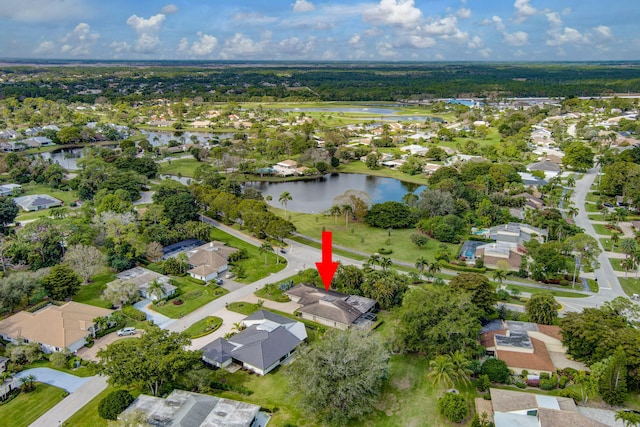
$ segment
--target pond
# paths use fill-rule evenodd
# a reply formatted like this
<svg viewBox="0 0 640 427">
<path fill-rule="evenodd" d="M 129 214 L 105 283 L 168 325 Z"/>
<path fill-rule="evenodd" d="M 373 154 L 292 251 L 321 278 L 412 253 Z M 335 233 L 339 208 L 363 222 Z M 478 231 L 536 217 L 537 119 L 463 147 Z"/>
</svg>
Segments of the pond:
<svg viewBox="0 0 640 427">
<path fill-rule="evenodd" d="M 272 200 L 268 203 L 275 207 L 282 208 L 282 204 L 278 200 L 281 194 L 286 191 L 290 193 L 292 200 L 287 202 L 287 210 L 296 212 L 309 213 L 317 213 L 325 211 L 331 208 L 334 198 L 343 194 L 348 190 L 365 191 L 371 199 L 371 203 L 381 203 L 387 201 L 402 201 L 403 196 L 410 192 L 418 194 L 426 188 L 425 186 L 404 182 L 393 178 L 381 177 L 359 174 L 341 174 L 333 173 L 313 180 L 278 182 L 255 182 L 246 184 L 252 186 L 261 191 L 264 197 L 271 196 Z"/>
<path fill-rule="evenodd" d="M 68 170 L 78 170 L 77 160 L 83 157 L 83 147 L 76 147 L 74 148 L 62 148 L 51 151 L 34 154 L 34 156 L 39 156 L 46 160 L 50 160 L 54 163 L 56 163 Z M 118 145 L 104 145 L 103 148 L 116 148 Z"/>
<path fill-rule="evenodd" d="M 392 109 L 386 108 L 364 107 L 358 108 L 333 108 L 330 107 L 326 108 L 300 108 L 282 109 L 282 111 L 289 112 L 321 112 L 344 113 L 359 113 L 381 115 L 390 115 L 395 114 L 399 112 L 399 110 Z"/>
</svg>

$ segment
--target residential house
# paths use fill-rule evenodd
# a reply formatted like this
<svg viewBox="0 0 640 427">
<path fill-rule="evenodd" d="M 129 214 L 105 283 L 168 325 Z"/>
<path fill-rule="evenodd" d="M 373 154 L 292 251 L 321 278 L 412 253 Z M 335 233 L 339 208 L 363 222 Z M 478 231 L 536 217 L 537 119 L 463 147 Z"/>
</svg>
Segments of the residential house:
<svg viewBox="0 0 640 427">
<path fill-rule="evenodd" d="M 518 172 L 523 184 L 524 185 L 528 187 L 538 187 L 543 186 L 548 184 L 549 183 L 545 180 L 541 179 L 528 172 Z"/>
<path fill-rule="evenodd" d="M 284 176 L 291 176 L 296 174 L 297 166 L 297 162 L 293 160 L 284 160 L 277 163 L 272 167 L 276 172 L 276 174 Z"/>
<path fill-rule="evenodd" d="M 265 375 L 277 367 L 284 361 L 290 357 L 297 347 L 301 343 L 307 338 L 305 327 L 301 322 L 264 310 L 260 310 L 245 318 L 242 322 L 242 331 L 227 339 L 219 338 L 202 348 L 204 361 L 219 368 L 225 367 L 234 362 L 240 364 L 244 368 L 252 371 L 260 375 Z"/>
<path fill-rule="evenodd" d="M 229 265 L 228 260 L 231 254 L 237 252 L 237 249 L 229 247 L 225 243 L 213 241 L 187 251 L 189 268 L 188 272 L 190 276 L 203 281 L 209 281 L 217 278 L 219 274 L 227 270 Z"/>
<path fill-rule="evenodd" d="M 441 168 L 443 166 L 440 164 L 430 163 L 426 163 L 423 168 L 423 172 L 428 175 L 432 174 Z"/>
<path fill-rule="evenodd" d="M 160 300 L 171 296 L 175 294 L 177 287 L 170 283 L 170 279 L 166 276 L 138 266 L 121 272 L 116 275 L 117 278 L 123 281 L 136 284 L 140 294 L 143 298 L 151 300 Z M 155 280 L 163 285 L 164 291 L 161 295 L 157 295 L 151 291 L 150 286 Z"/>
<path fill-rule="evenodd" d="M 0 384 L 0 399 L 5 399 L 8 394 L 13 390 L 20 387 L 18 378 L 13 377 L 8 379 L 1 383 Z"/>
<path fill-rule="evenodd" d="M 549 161 L 544 160 L 539 162 L 528 164 L 526 167 L 527 171 L 531 172 L 536 171 L 542 171 L 545 175 L 546 179 L 549 179 L 559 175 L 561 173 L 561 169 L 559 165 Z"/>
<path fill-rule="evenodd" d="M 359 296 L 343 294 L 335 291 L 329 291 L 305 284 L 300 284 L 285 292 L 293 302 L 300 304 L 298 311 L 303 319 L 310 320 L 328 326 L 340 329 L 346 329 L 352 326 L 366 328 L 371 326 L 376 317 L 373 312 L 377 304 L 375 300 Z"/>
<path fill-rule="evenodd" d="M 145 414 L 147 425 L 159 427 L 248 427 L 265 426 L 269 418 L 265 413 L 260 412 L 260 406 L 243 402 L 181 390 L 173 390 L 167 397 L 163 398 L 141 394 L 132 403 L 121 415 L 122 416 L 139 411 Z"/>
<path fill-rule="evenodd" d="M 0 139 L 5 140 L 13 140 L 17 139 L 20 135 L 17 131 L 10 129 L 3 129 L 5 130 L 0 130 Z"/>
<path fill-rule="evenodd" d="M 109 316 L 112 310 L 71 301 L 61 306 L 51 304 L 35 312 L 22 311 L 0 321 L 0 337 L 7 341 L 17 344 L 35 342 L 39 343 L 45 353 L 51 353 L 67 349 L 73 353 L 86 344 L 87 338 L 96 332 L 93 320 L 98 317 Z"/>
<path fill-rule="evenodd" d="M 416 155 L 425 156 L 429 149 L 430 148 L 419 145 L 411 144 L 413 145 L 408 145 L 400 148 L 401 151 L 406 151 L 410 153 L 412 155 Z"/>
<path fill-rule="evenodd" d="M 22 140 L 21 142 L 31 148 L 39 148 L 45 146 L 49 146 L 54 145 L 52 140 L 46 137 L 35 136 L 28 139 Z"/>
<path fill-rule="evenodd" d="M 22 189 L 21 185 L 17 184 L 2 184 L 4 185 L 0 185 L 0 196 L 11 196 L 17 194 L 19 194 L 22 190 Z"/>
<path fill-rule="evenodd" d="M 491 388 L 490 393 L 491 399 L 475 398 L 477 414 L 487 413 L 489 421 L 493 422 L 496 427 L 564 427 L 569 426 L 592 427 L 604 427 L 608 425 L 589 417 L 579 411 L 573 399 L 566 397 L 562 397 Z"/>
<path fill-rule="evenodd" d="M 544 207 L 544 203 L 541 198 L 527 192 L 523 192 L 513 196 L 513 198 L 524 198 L 524 208 L 528 208 L 536 210 L 540 210 Z"/>
<path fill-rule="evenodd" d="M 515 247 L 507 243 L 501 242 L 481 244 L 475 248 L 474 258 L 468 260 L 468 262 L 472 262 L 478 258 L 482 258 L 484 266 L 491 268 L 496 268 L 501 266 L 500 261 L 505 261 L 510 271 L 511 270 L 518 270 L 521 264 L 525 252 L 523 248 L 519 247 Z"/>
<path fill-rule="evenodd" d="M 41 210 L 55 207 L 62 206 L 63 202 L 51 196 L 44 194 L 37 194 L 35 195 L 30 195 L 18 197 L 14 198 L 15 203 L 25 211 L 37 211 Z"/>
<path fill-rule="evenodd" d="M 7 368 L 7 362 L 10 360 L 6 357 L 2 356 L 0 356 L 0 373 L 5 372 Z"/>
<path fill-rule="evenodd" d="M 531 374 L 538 374 L 544 372 L 553 373 L 558 369 L 571 368 L 583 370 L 587 368 L 581 363 L 566 358 L 566 351 L 562 345 L 560 331 L 558 326 L 544 325 L 526 322 L 494 320 L 483 327 L 481 331 L 481 343 L 487 350 L 487 354 L 504 361 L 508 367 L 516 372 L 526 370 Z"/>
<path fill-rule="evenodd" d="M 190 123 L 190 127 L 197 128 L 206 128 L 210 126 L 212 121 L 206 120 L 203 121 L 197 120 Z"/>
<path fill-rule="evenodd" d="M 548 238 L 548 231 L 523 223 L 508 223 L 492 227 L 488 230 L 488 237 L 498 242 L 508 243 L 513 246 L 520 246 L 534 238 L 542 243 Z"/>
</svg>

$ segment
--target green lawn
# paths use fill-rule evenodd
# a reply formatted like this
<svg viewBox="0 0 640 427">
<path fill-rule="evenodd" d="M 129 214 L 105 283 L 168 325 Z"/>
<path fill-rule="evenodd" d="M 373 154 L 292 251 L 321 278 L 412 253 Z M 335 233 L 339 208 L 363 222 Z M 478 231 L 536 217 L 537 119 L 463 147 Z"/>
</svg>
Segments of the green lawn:
<svg viewBox="0 0 640 427">
<path fill-rule="evenodd" d="M 162 174 L 189 177 L 193 178 L 195 174 L 195 170 L 200 166 L 204 164 L 203 162 L 199 162 L 192 158 L 187 159 L 177 159 L 165 162 L 159 162 L 159 173 Z"/>
<path fill-rule="evenodd" d="M 35 390 L 28 393 L 21 392 L 14 400 L 4 405 L 0 406 L 0 419 L 4 419 L 6 424 L 12 427 L 27 427 L 42 415 L 58 403 L 64 398 L 65 390 L 49 385 L 43 383 L 35 382 Z"/>
<path fill-rule="evenodd" d="M 640 279 L 635 278 L 635 272 L 630 274 L 631 277 L 623 278 L 625 277 L 619 277 L 618 279 L 623 289 L 627 296 L 631 296 L 634 294 L 640 294 Z"/>
<path fill-rule="evenodd" d="M 228 293 L 227 290 L 216 285 L 209 285 L 207 286 L 199 284 L 193 282 L 190 277 L 174 277 L 173 280 L 179 290 L 179 295 L 167 301 L 162 301 L 156 304 L 153 304 L 152 309 L 170 318 L 179 318 Z M 172 302 L 181 299 L 183 303 L 177 306 Z"/>
<path fill-rule="evenodd" d="M 94 370 L 89 368 L 86 366 L 81 366 L 75 369 L 71 369 L 67 367 L 59 368 L 55 367 L 47 360 L 43 359 L 29 364 L 24 367 L 24 369 L 43 368 L 48 368 L 56 370 L 63 372 L 80 377 L 88 377 L 96 374 L 95 373 Z"/>
<path fill-rule="evenodd" d="M 360 260 L 362 261 L 367 259 L 368 257 L 346 250 L 338 248 L 333 248 L 333 253 L 339 255 L 354 259 L 355 260 Z M 313 241 L 303 237 L 299 236 L 292 236 L 290 239 L 297 242 L 317 249 L 321 249 L 321 243 Z"/>
<path fill-rule="evenodd" d="M 260 309 L 260 305 L 246 302 L 234 302 L 229 304 L 228 304 L 226 308 L 231 311 L 233 311 L 248 316 Z"/>
<path fill-rule="evenodd" d="M 291 299 L 286 295 L 284 293 L 278 286 L 278 284 L 271 284 L 272 286 L 268 285 L 262 288 L 254 293 L 258 298 L 266 299 L 277 302 L 287 302 Z"/>
<path fill-rule="evenodd" d="M 268 276 L 272 273 L 278 272 L 285 268 L 286 264 L 281 256 L 272 254 L 268 256 L 268 261 L 265 266 L 264 257 L 256 246 L 239 239 L 223 231 L 218 228 L 212 227 L 210 234 L 210 239 L 224 242 L 229 246 L 234 247 L 239 249 L 244 248 L 248 254 L 248 258 L 238 262 L 244 269 L 245 273 L 245 277 L 237 277 L 235 280 L 240 283 L 251 283 Z"/>
<path fill-rule="evenodd" d="M 593 227 L 596 233 L 600 235 L 608 235 L 608 236 L 612 235 L 613 231 L 605 226 L 605 224 L 593 224 Z"/>
<path fill-rule="evenodd" d="M 416 233 L 416 228 L 393 230 L 389 234 L 387 230 L 368 226 L 362 223 L 349 222 L 347 227 L 344 216 L 339 216 L 336 221 L 335 216 L 327 216 L 320 214 L 309 214 L 290 212 L 288 214 L 295 225 L 299 233 L 320 240 L 323 230 L 332 231 L 333 243 L 369 254 L 377 253 L 381 247 L 390 248 L 393 252 L 388 257 L 413 264 L 421 255 L 433 261 L 440 242 L 431 238 L 427 245 L 420 249 L 411 242 L 410 238 L 411 234 Z M 446 244 L 453 259 L 457 255 L 459 248 L 458 244 Z M 279 214 L 283 214 L 283 211 L 276 208 L 270 208 Z M 333 251 L 337 253 L 337 248 Z"/>
<path fill-rule="evenodd" d="M 621 264 L 622 264 L 622 259 L 614 258 L 609 258 L 610 263 L 612 267 L 615 271 L 624 271 Z"/>
<path fill-rule="evenodd" d="M 546 292 L 550 293 L 555 297 L 578 298 L 584 298 L 589 296 L 583 293 L 576 292 L 572 292 L 569 285 L 568 290 L 560 289 L 549 289 L 539 288 L 517 285 L 508 284 L 507 289 L 509 292 L 514 289 L 524 292 L 533 294 L 534 293 Z M 578 283 L 578 280 L 575 281 Z"/>
<path fill-rule="evenodd" d="M 599 240 L 605 251 L 607 251 L 611 252 L 612 250 L 612 242 L 610 238 L 600 238 Z M 619 241 L 613 250 L 613 252 L 618 253 L 622 253 L 622 252 L 619 246 Z"/>
<path fill-rule="evenodd" d="M 219 328 L 222 324 L 223 320 L 221 318 L 214 316 L 208 316 L 204 318 L 199 320 L 187 328 L 183 333 L 190 338 L 195 338 L 207 335 L 213 332 Z"/>
<path fill-rule="evenodd" d="M 585 210 L 588 212 L 600 212 L 600 210 L 596 204 L 590 203 L 585 203 Z"/>
<path fill-rule="evenodd" d="M 605 221 L 605 220 L 602 214 L 591 214 L 588 216 L 590 221 Z"/>
<path fill-rule="evenodd" d="M 111 304 L 100 297 L 106 287 L 106 284 L 116 279 L 115 273 L 110 272 L 106 272 L 101 274 L 94 276 L 89 284 L 81 286 L 80 290 L 78 292 L 73 298 L 74 301 L 87 304 L 105 308 L 111 308 Z"/>
<path fill-rule="evenodd" d="M 98 409 L 99 402 L 103 399 L 110 393 L 118 389 L 111 386 L 106 386 L 108 387 L 104 390 L 72 416 L 62 425 L 65 427 L 84 427 L 88 426 L 95 427 L 107 427 L 107 421 L 99 416 Z M 139 390 L 135 389 L 129 391 L 135 398 L 141 394 Z"/>
<path fill-rule="evenodd" d="M 588 193 L 585 199 L 588 202 L 595 203 L 597 204 L 600 198 L 600 195 L 593 192 L 589 192 L 591 193 Z"/>
</svg>

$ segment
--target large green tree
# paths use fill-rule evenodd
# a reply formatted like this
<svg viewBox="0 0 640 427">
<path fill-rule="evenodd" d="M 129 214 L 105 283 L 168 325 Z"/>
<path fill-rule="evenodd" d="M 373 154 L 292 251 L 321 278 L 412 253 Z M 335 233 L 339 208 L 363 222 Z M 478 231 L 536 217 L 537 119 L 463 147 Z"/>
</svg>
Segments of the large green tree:
<svg viewBox="0 0 640 427">
<path fill-rule="evenodd" d="M 525 307 L 528 318 L 530 322 L 548 325 L 551 325 L 558 316 L 558 305 L 552 293 L 540 292 L 538 293 L 534 293 L 527 301 Z"/>
<path fill-rule="evenodd" d="M 471 300 L 471 296 L 465 292 L 457 292 L 448 287 L 436 287 L 432 288 L 415 288 L 405 294 L 399 315 L 400 319 L 397 330 L 398 345 L 406 351 L 421 353 L 431 357 L 438 355 L 452 353 L 458 350 L 465 352 L 474 351 L 477 347 L 477 339 L 481 326 L 480 318 L 481 314 L 477 307 Z"/>
<path fill-rule="evenodd" d="M 402 203 L 394 201 L 388 201 L 386 202 L 372 205 L 372 206 L 364 217 L 365 224 L 375 227 L 387 229 L 390 228 L 409 228 L 413 226 L 415 222 L 410 210 L 408 206 Z"/>
<path fill-rule="evenodd" d="M 455 290 L 460 291 L 465 291 L 470 293 L 473 302 L 478 308 L 484 317 L 488 317 L 495 312 L 495 305 L 498 299 L 495 289 L 486 276 L 478 273 L 461 273 L 450 280 L 450 287 Z"/>
<path fill-rule="evenodd" d="M 352 329 L 344 331 L 332 331 L 326 334 L 324 338 L 306 349 L 291 366 L 289 378 L 291 387 L 295 389 L 301 397 L 300 401 L 306 411 L 332 425 L 344 425 L 347 420 L 359 417 L 373 410 L 373 406 L 378 399 L 389 368 L 389 355 L 379 335 L 367 333 Z"/>
<path fill-rule="evenodd" d="M 53 300 L 64 300 L 73 296 L 79 291 L 82 280 L 79 275 L 72 270 L 67 264 L 60 264 L 51 268 L 50 275 L 43 277 L 43 285 Z"/>
<path fill-rule="evenodd" d="M 0 222 L 3 226 L 1 231 L 3 231 L 4 227 L 8 224 L 12 223 L 18 214 L 19 213 L 19 209 L 15 202 L 13 198 L 9 197 L 0 197 Z"/>
<path fill-rule="evenodd" d="M 582 142 L 575 142 L 564 149 L 565 156 L 563 158 L 563 164 L 569 166 L 578 171 L 583 171 L 593 167 L 594 161 L 594 154 L 592 150 Z"/>
<path fill-rule="evenodd" d="M 147 388 L 152 395 L 156 396 L 166 382 L 175 380 L 195 365 L 200 360 L 201 352 L 186 350 L 191 341 L 186 337 L 180 334 L 157 328 L 154 328 L 144 334 L 140 338 L 124 340 L 111 344 L 105 349 L 100 350 L 97 355 L 100 360 L 99 367 L 100 372 L 109 377 L 108 382 L 112 385 L 118 387 L 132 387 Z"/>
<path fill-rule="evenodd" d="M 599 380 L 599 391 L 602 398 L 605 402 L 611 405 L 622 405 L 626 399 L 627 393 L 627 378 L 626 355 L 622 347 L 618 347 L 609 360 Z"/>
</svg>

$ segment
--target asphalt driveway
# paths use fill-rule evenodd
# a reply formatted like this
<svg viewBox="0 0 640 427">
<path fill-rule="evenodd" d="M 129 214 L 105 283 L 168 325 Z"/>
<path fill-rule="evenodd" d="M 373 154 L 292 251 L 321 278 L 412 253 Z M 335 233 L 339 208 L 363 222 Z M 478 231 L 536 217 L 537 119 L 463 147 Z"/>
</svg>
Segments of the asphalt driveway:
<svg viewBox="0 0 640 427">
<path fill-rule="evenodd" d="M 16 374 L 14 377 L 19 378 L 30 375 L 34 375 L 36 377 L 36 381 L 52 385 L 64 389 L 70 393 L 75 391 L 91 378 L 80 377 L 63 372 L 48 368 L 34 368 L 22 371 Z"/>
<path fill-rule="evenodd" d="M 159 326 L 161 328 L 167 328 L 170 324 L 174 322 L 174 319 L 169 318 L 149 308 L 152 303 L 152 301 L 148 299 L 145 299 L 134 304 L 134 307 L 143 312 L 147 315 L 147 319 L 153 321 L 155 325 Z"/>
</svg>

